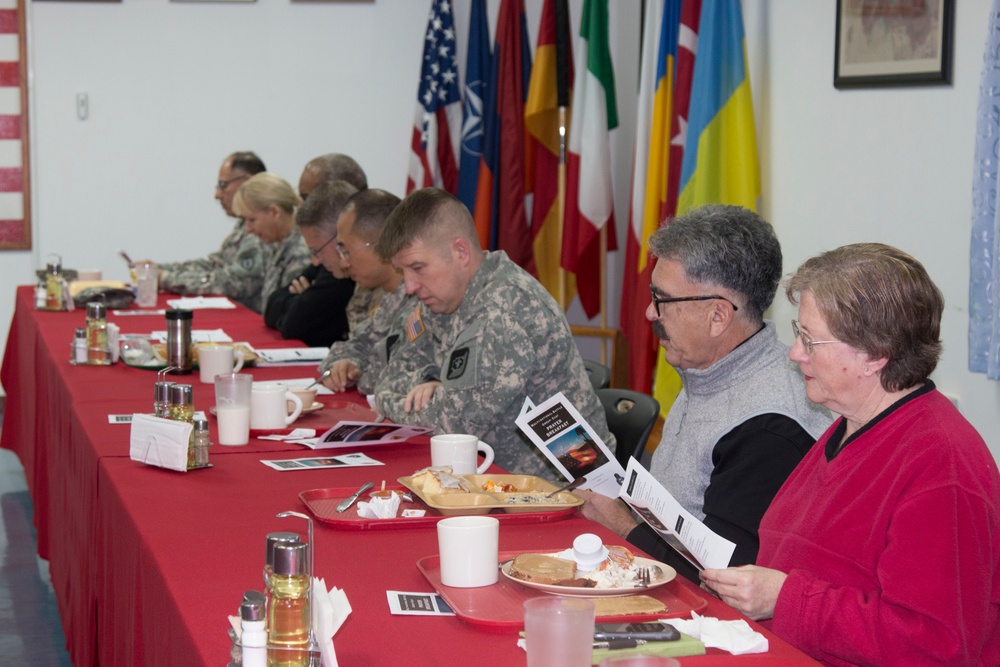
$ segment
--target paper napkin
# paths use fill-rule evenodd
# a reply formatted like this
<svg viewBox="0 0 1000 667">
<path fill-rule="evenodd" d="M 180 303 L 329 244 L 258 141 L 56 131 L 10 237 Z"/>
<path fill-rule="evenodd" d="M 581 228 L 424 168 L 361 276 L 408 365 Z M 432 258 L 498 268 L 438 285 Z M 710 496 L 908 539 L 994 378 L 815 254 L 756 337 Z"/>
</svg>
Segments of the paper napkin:
<svg viewBox="0 0 1000 667">
<path fill-rule="evenodd" d="M 761 634 L 753 630 L 745 620 L 722 620 L 712 617 L 703 617 L 692 611 L 692 619 L 661 619 L 661 622 L 669 624 L 681 632 L 701 640 L 706 647 L 722 649 L 736 655 L 768 652 L 768 640 Z"/>
<path fill-rule="evenodd" d="M 187 471 L 188 444 L 193 428 L 192 423 L 160 418 L 145 414 L 134 414 L 131 421 L 130 442 L 130 458 L 147 464 L 183 472 Z"/>
<path fill-rule="evenodd" d="M 324 579 L 314 577 L 312 588 L 312 618 L 313 632 L 320 649 L 323 667 L 337 667 L 338 664 L 332 639 L 352 610 L 351 606 L 344 591 L 334 587 L 328 591 Z"/>
</svg>

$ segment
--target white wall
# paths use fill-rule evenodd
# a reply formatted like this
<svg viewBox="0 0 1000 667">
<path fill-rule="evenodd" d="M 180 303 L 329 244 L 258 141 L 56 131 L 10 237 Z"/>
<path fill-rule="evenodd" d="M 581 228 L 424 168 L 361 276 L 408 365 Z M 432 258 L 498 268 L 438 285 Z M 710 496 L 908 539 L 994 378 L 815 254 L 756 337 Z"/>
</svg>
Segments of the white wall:
<svg viewBox="0 0 1000 667">
<path fill-rule="evenodd" d="M 109 278 L 126 278 L 117 248 L 167 261 L 202 255 L 216 247 L 230 225 L 212 197 L 219 161 L 233 149 L 257 150 L 270 169 L 295 182 L 305 161 L 332 149 L 354 155 L 365 168 L 372 184 L 402 194 L 422 41 L 429 0 L 376 0 L 371 3 L 258 0 L 252 3 L 209 3 L 126 0 L 121 3 L 29 2 L 29 64 L 31 71 L 34 250 L 0 253 L 0 345 L 12 313 L 14 285 L 27 283 L 49 252 L 60 252 L 68 268 L 102 267 Z M 989 0 L 963 0 L 957 8 L 953 86 L 841 91 L 832 88 L 835 0 L 783 1 L 743 0 L 757 118 L 763 182 L 762 212 L 776 227 L 784 247 L 786 272 L 817 252 L 849 242 L 874 239 L 896 245 L 922 259 L 946 295 L 948 306 L 944 323 L 945 354 L 934 378 L 958 403 L 1000 459 L 1000 385 L 966 371 L 966 326 L 971 174 L 975 109 Z M 624 235 L 635 115 L 640 9 L 638 0 L 613 0 L 611 32 L 621 127 L 612 135 L 619 237 Z M 623 258 L 621 252 L 609 258 L 609 321 L 616 324 Z M 772 314 L 788 343 L 792 308 L 779 299 Z M 529 40 L 535 43 L 541 0 L 527 0 Z M 75 119 L 76 93 L 88 92 L 92 114 L 86 122 Z M 456 22 L 464 33 L 469 0 L 456 0 Z M 578 23 L 582 0 L 571 1 L 571 15 Z M 578 305 L 569 312 L 572 322 L 583 322 Z M 500 1 L 489 0 L 491 18 Z"/>
<path fill-rule="evenodd" d="M 944 353 L 933 378 L 941 391 L 957 399 L 959 408 L 985 438 L 996 458 L 1000 459 L 1000 384 L 968 371 L 967 357 L 969 256 L 974 137 L 979 82 L 990 0 L 961 0 L 956 6 L 952 86 L 839 90 L 833 87 L 835 0 L 802 3 L 743 0 L 759 136 L 763 189 L 761 213 L 775 225 L 784 249 L 786 273 L 814 254 L 848 243 L 874 240 L 897 246 L 920 259 L 943 292 L 947 303 L 942 325 Z M 796 311 L 780 297 L 770 313 L 788 343 L 792 338 L 788 322 Z"/>
</svg>

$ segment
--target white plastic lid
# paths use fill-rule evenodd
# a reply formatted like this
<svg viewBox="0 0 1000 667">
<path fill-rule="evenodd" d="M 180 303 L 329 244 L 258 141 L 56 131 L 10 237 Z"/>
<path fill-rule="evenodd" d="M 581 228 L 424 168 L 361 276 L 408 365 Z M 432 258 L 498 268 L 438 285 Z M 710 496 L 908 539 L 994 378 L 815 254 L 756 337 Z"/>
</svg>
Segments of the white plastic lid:
<svg viewBox="0 0 1000 667">
<path fill-rule="evenodd" d="M 596 570 L 604 561 L 608 555 L 608 550 L 604 545 L 600 537 L 594 534 L 586 533 L 579 536 L 573 541 L 573 558 L 576 562 L 579 570 L 588 571 Z"/>
</svg>

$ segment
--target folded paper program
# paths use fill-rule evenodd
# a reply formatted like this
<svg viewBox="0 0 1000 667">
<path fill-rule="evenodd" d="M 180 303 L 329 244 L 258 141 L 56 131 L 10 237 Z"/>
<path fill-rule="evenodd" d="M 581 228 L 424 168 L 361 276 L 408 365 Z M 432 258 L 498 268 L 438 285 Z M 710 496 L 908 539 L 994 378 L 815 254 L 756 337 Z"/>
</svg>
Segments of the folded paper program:
<svg viewBox="0 0 1000 667">
<path fill-rule="evenodd" d="M 150 465 L 183 472 L 187 471 L 188 451 L 188 443 L 194 426 L 190 423 L 160 418 L 144 414 L 134 414 L 131 422 L 130 443 L 130 458 Z"/>
</svg>

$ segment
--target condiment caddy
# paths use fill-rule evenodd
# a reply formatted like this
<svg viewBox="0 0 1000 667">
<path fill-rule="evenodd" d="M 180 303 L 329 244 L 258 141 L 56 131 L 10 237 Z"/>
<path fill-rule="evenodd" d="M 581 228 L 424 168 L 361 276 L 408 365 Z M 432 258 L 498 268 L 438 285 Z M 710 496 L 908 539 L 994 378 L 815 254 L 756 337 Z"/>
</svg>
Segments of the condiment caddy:
<svg viewBox="0 0 1000 667">
<path fill-rule="evenodd" d="M 74 365 L 85 365 L 102 366 L 111 365 L 117 362 L 119 357 L 118 338 L 119 330 L 117 326 L 107 321 L 107 310 L 105 304 L 100 302 L 89 302 L 86 308 L 86 316 L 84 326 L 76 329 L 71 347 L 70 363 Z"/>
<path fill-rule="evenodd" d="M 51 311 L 72 311 L 75 307 L 69 289 L 69 280 L 62 267 L 62 258 L 57 254 L 50 254 L 43 276 L 39 276 L 39 281 L 36 287 L 35 298 L 35 309 Z"/>
</svg>

